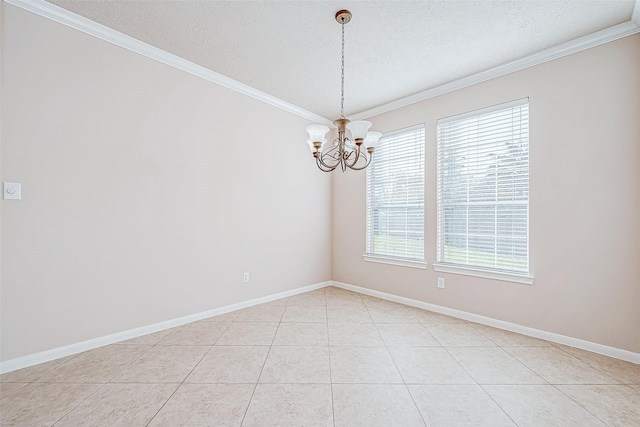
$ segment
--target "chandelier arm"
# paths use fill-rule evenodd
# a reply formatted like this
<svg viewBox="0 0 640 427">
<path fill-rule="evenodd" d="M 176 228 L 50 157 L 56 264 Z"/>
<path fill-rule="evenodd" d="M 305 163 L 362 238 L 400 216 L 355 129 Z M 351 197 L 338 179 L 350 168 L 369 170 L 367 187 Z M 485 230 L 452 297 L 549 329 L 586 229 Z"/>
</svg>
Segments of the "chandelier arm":
<svg viewBox="0 0 640 427">
<path fill-rule="evenodd" d="M 353 151 L 355 152 L 355 157 L 353 161 L 349 164 L 346 165 L 350 168 L 355 165 L 356 165 L 360 157 L 360 150 L 361 146 L 357 146 L 357 149 Z M 348 156 L 349 157 L 350 157 L 352 153 Z"/>
<path fill-rule="evenodd" d="M 371 152 L 368 156 L 364 153 L 362 153 L 362 158 L 366 159 L 365 160 L 365 164 L 363 166 L 359 167 L 355 167 L 355 163 L 348 167 L 353 170 L 362 170 L 366 168 L 371 162 L 373 154 Z"/>
<path fill-rule="evenodd" d="M 373 152 L 372 152 L 367 155 L 368 154 L 364 152 L 360 152 L 360 148 L 363 146 L 359 146 L 358 149 L 358 153 L 360 154 L 359 158 L 363 158 L 365 162 L 363 166 L 357 167 L 355 166 L 358 162 L 358 160 L 357 160 L 349 165 L 349 169 L 358 171 L 363 169 L 367 167 L 373 158 Z"/>
<path fill-rule="evenodd" d="M 316 158 L 317 164 L 320 169 L 326 172 L 333 171 L 340 163 L 340 159 L 329 153 L 335 149 L 331 149 L 326 152 L 319 152 Z M 332 166 L 324 162 L 324 158 L 325 156 L 330 158 L 336 162 L 336 164 Z M 324 170 L 323 167 L 327 169 L 329 170 Z"/>
<path fill-rule="evenodd" d="M 316 159 L 319 168 L 320 166 L 321 170 L 323 168 L 329 169 L 331 171 L 335 169 L 340 163 L 338 160 L 335 164 L 335 165 L 332 166 L 324 162 L 321 157 L 323 156 L 319 155 Z"/>
<path fill-rule="evenodd" d="M 321 156 L 319 155 L 316 159 L 317 165 L 320 170 L 324 172 L 332 172 L 337 167 L 339 163 L 338 162 L 335 166 L 331 167 L 326 166 L 320 159 Z"/>
</svg>

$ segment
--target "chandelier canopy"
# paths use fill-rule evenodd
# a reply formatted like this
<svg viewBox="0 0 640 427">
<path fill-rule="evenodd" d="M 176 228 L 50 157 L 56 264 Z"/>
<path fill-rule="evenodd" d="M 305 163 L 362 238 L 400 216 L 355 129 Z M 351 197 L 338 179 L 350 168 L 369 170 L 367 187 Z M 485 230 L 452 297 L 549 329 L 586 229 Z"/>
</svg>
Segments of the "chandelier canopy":
<svg viewBox="0 0 640 427">
<path fill-rule="evenodd" d="M 329 127 L 319 124 L 307 125 L 306 130 L 309 134 L 308 144 L 319 168 L 325 172 L 330 172 L 340 166 L 343 172 L 348 168 L 355 170 L 363 170 L 370 164 L 375 147 L 382 134 L 378 132 L 368 131 L 373 123 L 366 121 L 350 121 L 344 117 L 344 25 L 351 21 L 352 13 L 347 10 L 341 10 L 336 13 L 335 18 L 342 28 L 341 84 L 341 116 L 333 122 L 337 126 L 338 135 L 331 145 L 327 144 L 326 135 L 329 131 Z M 351 138 L 347 137 L 347 130 L 349 131 Z M 362 149 L 364 144 L 366 150 Z"/>
</svg>

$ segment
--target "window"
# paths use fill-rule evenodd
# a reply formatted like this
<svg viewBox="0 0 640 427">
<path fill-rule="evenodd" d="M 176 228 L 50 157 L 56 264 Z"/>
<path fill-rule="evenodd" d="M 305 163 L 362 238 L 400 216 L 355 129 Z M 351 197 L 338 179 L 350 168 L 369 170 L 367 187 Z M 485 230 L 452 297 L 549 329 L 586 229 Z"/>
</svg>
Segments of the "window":
<svg viewBox="0 0 640 427">
<path fill-rule="evenodd" d="M 438 120 L 438 265 L 484 270 L 492 272 L 526 276 L 529 271 L 529 123 L 528 98 L 460 115 Z"/>
<path fill-rule="evenodd" d="M 370 261 L 372 257 L 387 258 L 409 261 L 401 265 L 420 266 L 424 265 L 424 152 L 424 124 L 386 134 L 382 137 L 374 153 L 373 160 L 367 169 L 367 254 L 364 258 Z M 417 261 L 417 265 L 411 265 L 411 261 Z"/>
</svg>

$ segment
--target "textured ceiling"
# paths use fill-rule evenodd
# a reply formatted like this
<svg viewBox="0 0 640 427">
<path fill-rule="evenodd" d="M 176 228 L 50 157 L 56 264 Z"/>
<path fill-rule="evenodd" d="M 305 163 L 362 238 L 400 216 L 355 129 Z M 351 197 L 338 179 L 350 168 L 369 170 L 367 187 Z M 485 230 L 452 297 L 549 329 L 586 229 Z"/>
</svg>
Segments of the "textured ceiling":
<svg viewBox="0 0 640 427">
<path fill-rule="evenodd" d="M 396 100 L 630 20 L 635 1 L 590 0 L 516 1 L 391 1 L 379 2 L 357 1 L 262 1 L 48 0 L 54 4 L 327 118 L 333 119 L 339 115 L 340 99 L 340 27 L 334 20 L 335 11 L 346 8 L 353 12 L 353 20 L 346 27 L 345 112 L 347 116 Z"/>
</svg>

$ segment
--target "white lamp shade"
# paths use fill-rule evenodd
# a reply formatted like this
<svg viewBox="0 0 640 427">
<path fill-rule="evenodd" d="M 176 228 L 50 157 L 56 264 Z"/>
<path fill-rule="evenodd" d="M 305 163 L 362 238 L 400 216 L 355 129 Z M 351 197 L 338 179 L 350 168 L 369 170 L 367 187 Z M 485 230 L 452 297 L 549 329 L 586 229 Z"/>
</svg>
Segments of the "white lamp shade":
<svg viewBox="0 0 640 427">
<path fill-rule="evenodd" d="M 347 124 L 347 128 L 351 131 L 351 135 L 353 139 L 364 139 L 366 136 L 369 129 L 372 125 L 372 123 L 368 121 L 355 121 Z"/>
<path fill-rule="evenodd" d="M 306 131 L 310 134 L 309 135 L 311 142 L 325 142 L 325 136 L 330 129 L 326 126 L 318 124 L 314 124 L 306 127 Z"/>
<path fill-rule="evenodd" d="M 374 131 L 370 132 L 367 132 L 366 139 L 365 137 L 364 143 L 367 148 L 375 148 L 379 140 L 382 135 L 382 133 Z"/>
</svg>

